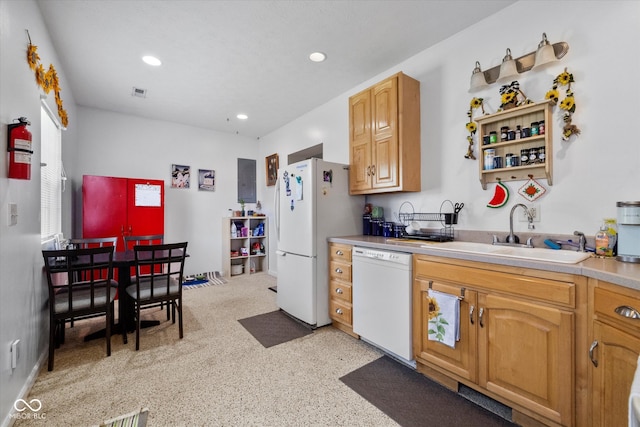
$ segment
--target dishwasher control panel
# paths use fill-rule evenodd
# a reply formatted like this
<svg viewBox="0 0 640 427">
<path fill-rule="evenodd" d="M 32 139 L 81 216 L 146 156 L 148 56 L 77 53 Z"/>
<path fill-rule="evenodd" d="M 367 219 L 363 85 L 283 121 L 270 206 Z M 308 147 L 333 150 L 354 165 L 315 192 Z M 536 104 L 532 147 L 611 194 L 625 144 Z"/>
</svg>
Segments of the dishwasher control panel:
<svg viewBox="0 0 640 427">
<path fill-rule="evenodd" d="M 412 260 L 412 254 L 408 253 L 396 252 L 359 247 L 353 247 L 352 257 L 359 257 L 373 259 L 377 260 L 390 262 L 407 265 L 410 265 Z"/>
</svg>

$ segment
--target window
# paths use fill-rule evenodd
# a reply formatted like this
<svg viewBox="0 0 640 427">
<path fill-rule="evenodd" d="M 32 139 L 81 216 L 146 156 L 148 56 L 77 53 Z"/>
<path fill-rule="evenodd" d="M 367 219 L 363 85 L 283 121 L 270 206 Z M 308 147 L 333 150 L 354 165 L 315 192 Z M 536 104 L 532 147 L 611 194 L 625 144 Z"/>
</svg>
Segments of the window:
<svg viewBox="0 0 640 427">
<path fill-rule="evenodd" d="M 63 174 L 61 151 L 61 127 L 50 110 L 43 101 L 41 109 L 41 238 L 44 240 L 62 232 L 61 209 L 62 178 Z"/>
</svg>

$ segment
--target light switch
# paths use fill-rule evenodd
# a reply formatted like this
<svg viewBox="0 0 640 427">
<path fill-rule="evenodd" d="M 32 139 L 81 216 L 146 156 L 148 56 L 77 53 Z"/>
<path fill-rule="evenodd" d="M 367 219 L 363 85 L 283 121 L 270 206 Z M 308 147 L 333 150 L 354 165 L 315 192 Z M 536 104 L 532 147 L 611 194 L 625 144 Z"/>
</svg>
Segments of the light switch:
<svg viewBox="0 0 640 427">
<path fill-rule="evenodd" d="M 18 217 L 18 207 L 16 203 L 9 203 L 8 208 L 8 225 L 10 226 L 17 225 Z"/>
</svg>

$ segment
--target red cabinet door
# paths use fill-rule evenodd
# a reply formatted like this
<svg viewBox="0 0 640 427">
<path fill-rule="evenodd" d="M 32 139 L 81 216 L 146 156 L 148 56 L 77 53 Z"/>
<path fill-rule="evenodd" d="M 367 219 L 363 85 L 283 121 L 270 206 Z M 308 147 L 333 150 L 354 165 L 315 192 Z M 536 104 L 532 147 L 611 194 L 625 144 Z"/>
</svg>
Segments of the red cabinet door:
<svg viewBox="0 0 640 427">
<path fill-rule="evenodd" d="M 85 175 L 83 179 L 82 193 L 83 199 L 83 209 L 82 213 L 83 223 L 83 238 L 108 237 L 118 236 L 118 241 L 117 251 L 124 247 L 122 237 L 127 225 L 127 178 L 121 178 Z"/>
<path fill-rule="evenodd" d="M 139 236 L 157 234 L 164 234 L 164 182 L 161 180 L 155 180 L 137 179 L 129 178 L 127 181 L 127 215 L 128 227 L 126 231 L 127 235 Z"/>
<path fill-rule="evenodd" d="M 124 250 L 123 236 L 128 235 L 139 235 L 164 234 L 164 180 L 154 180 L 84 175 L 83 180 L 83 238 L 118 236 L 118 242 L 117 251 Z"/>
</svg>

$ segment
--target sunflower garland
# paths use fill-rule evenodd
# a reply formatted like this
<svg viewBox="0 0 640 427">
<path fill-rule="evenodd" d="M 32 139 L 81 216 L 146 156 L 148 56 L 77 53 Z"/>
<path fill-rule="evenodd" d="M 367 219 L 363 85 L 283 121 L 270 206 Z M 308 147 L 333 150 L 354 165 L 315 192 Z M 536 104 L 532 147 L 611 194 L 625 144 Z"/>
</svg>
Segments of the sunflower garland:
<svg viewBox="0 0 640 427">
<path fill-rule="evenodd" d="M 473 111 L 478 108 L 482 108 L 482 113 L 485 114 L 483 103 L 483 98 L 478 98 L 474 97 L 470 103 L 470 107 L 467 113 L 469 120 L 466 124 L 466 128 L 469 133 L 468 137 L 467 135 L 468 149 L 465 158 L 475 160 L 476 158 L 473 152 L 473 137 L 477 131 L 477 124 L 472 120 L 473 115 Z"/>
<path fill-rule="evenodd" d="M 27 50 L 27 61 L 31 70 L 34 71 L 36 82 L 43 90 L 47 95 L 53 90 L 58 112 L 62 126 L 67 127 L 68 123 L 68 116 L 66 111 L 63 107 L 63 102 L 60 93 L 61 89 L 60 89 L 58 76 L 54 67 L 51 63 L 47 72 L 41 62 L 37 50 L 37 46 L 32 44 L 28 31 L 29 43 Z"/>
<path fill-rule="evenodd" d="M 579 135 L 581 131 L 576 125 L 572 124 L 572 117 L 576 109 L 575 99 L 574 94 L 571 88 L 571 84 L 575 82 L 573 75 L 567 71 L 566 67 L 563 72 L 554 79 L 552 89 L 547 92 L 544 99 L 550 100 L 554 106 L 557 105 L 560 100 L 560 93 L 558 89 L 559 86 L 566 86 L 565 97 L 559 104 L 560 109 L 564 110 L 563 119 L 564 123 L 562 139 L 566 141 L 573 135 Z"/>
</svg>

